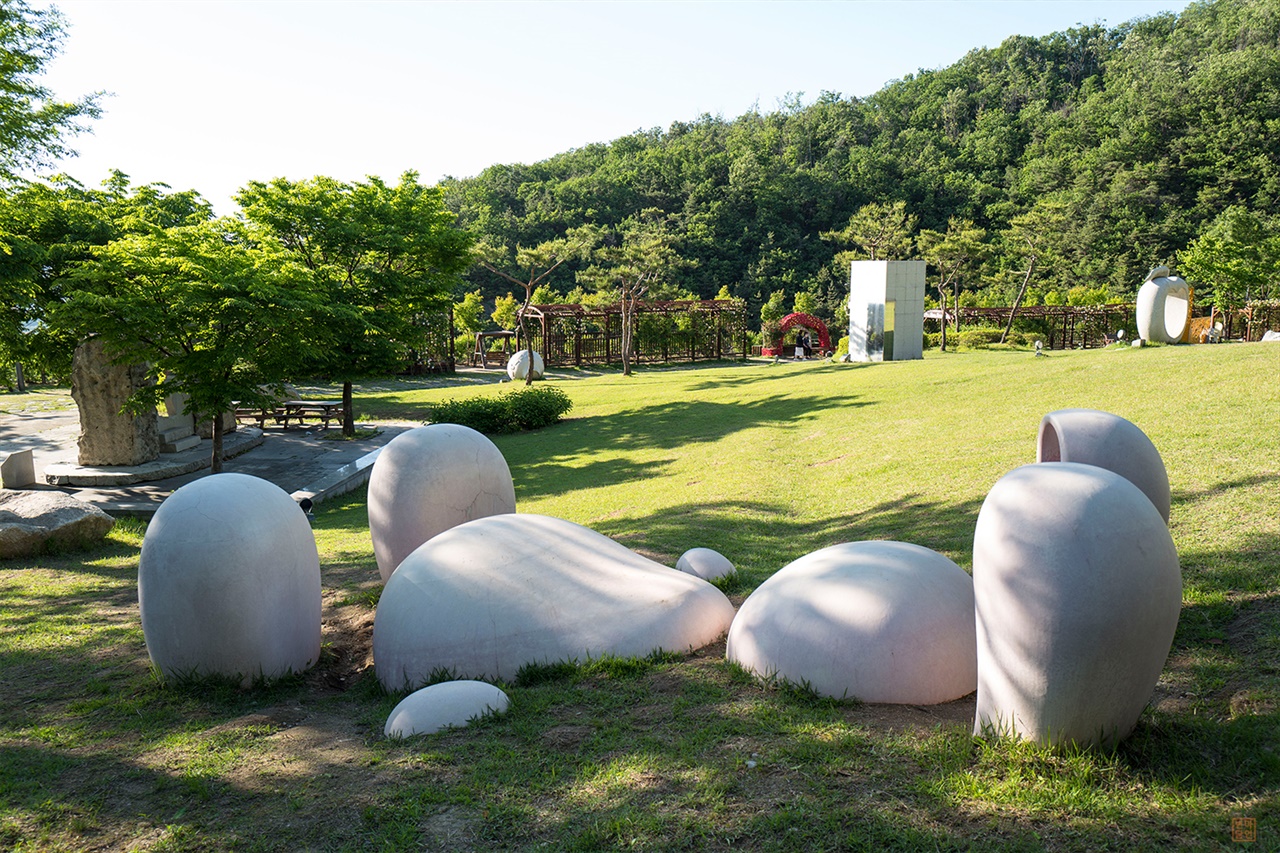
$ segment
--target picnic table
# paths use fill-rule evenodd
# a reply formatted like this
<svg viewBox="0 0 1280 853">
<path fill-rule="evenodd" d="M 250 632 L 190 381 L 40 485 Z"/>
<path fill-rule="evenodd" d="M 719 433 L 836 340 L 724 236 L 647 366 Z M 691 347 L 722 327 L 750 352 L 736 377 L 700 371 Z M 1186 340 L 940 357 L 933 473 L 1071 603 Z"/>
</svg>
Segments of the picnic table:
<svg viewBox="0 0 1280 853">
<path fill-rule="evenodd" d="M 247 419 L 256 422 L 260 428 L 265 428 L 266 421 L 270 419 L 287 429 L 291 420 L 295 420 L 299 426 L 304 425 L 307 418 L 315 418 L 328 428 L 331 420 L 342 417 L 343 405 L 341 401 L 295 400 L 285 400 L 272 407 L 244 408 L 236 407 L 235 412 L 236 420 Z"/>
</svg>

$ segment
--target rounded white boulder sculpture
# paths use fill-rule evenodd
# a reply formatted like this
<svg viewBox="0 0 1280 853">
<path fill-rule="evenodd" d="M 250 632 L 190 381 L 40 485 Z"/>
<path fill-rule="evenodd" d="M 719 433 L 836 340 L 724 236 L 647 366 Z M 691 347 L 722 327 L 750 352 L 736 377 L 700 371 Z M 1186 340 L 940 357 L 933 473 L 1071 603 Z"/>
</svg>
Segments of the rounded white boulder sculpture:
<svg viewBox="0 0 1280 853">
<path fill-rule="evenodd" d="M 449 727 L 464 726 L 476 719 L 491 713 L 498 714 L 505 712 L 509 705 L 509 697 L 496 686 L 478 681 L 463 680 L 439 683 L 416 691 L 397 704 L 389 716 L 384 727 L 384 736 L 391 738 L 403 738 L 418 734 L 430 734 Z"/>
<path fill-rule="evenodd" d="M 404 558 L 425 541 L 447 529 L 481 517 L 515 512 L 515 494 L 511 473 L 501 452 L 486 436 L 466 426 L 442 423 L 413 429 L 396 436 L 380 453 L 371 472 L 368 490 L 369 523 L 375 558 L 384 583 Z"/>
<path fill-rule="evenodd" d="M 976 669 L 972 579 L 953 562 L 935 551 L 911 544 L 888 541 L 866 541 L 836 545 L 813 552 L 784 567 L 758 587 L 742 605 L 728 633 L 727 657 L 760 677 L 804 685 L 821 695 L 880 703 L 935 704 L 961 698 L 976 689 Z"/>
<path fill-rule="evenodd" d="M 147 528 L 139 562 L 138 591 L 142 625 L 150 658 L 169 677 L 218 674 L 240 678 L 243 684 L 305 670 L 318 660 L 321 641 L 321 585 L 317 551 L 311 528 L 302 510 L 282 489 L 267 481 L 243 474 L 220 473 L 185 484 L 162 503 Z"/>
<path fill-rule="evenodd" d="M 1129 480 L 1146 495 L 1167 523 L 1170 515 L 1171 494 L 1167 472 L 1157 448 L 1140 428 L 1122 417 L 1106 412 L 1088 409 L 1065 409 L 1046 414 L 1040 424 L 1037 445 L 1037 462 L 1074 462 L 1104 468 Z"/>
<path fill-rule="evenodd" d="M 1175 276 L 1168 276 L 1168 267 L 1156 267 L 1139 289 L 1135 309 L 1135 318 L 1139 339 L 1162 343 L 1177 343 L 1182 339 L 1187 327 L 1190 305 L 1190 292 L 1188 282 Z"/>
<path fill-rule="evenodd" d="M 1181 607 L 1181 578 L 1176 549 L 1164 521 L 1146 496 L 1127 479 L 1100 467 L 1070 463 L 1046 463 L 1019 467 L 997 482 L 984 501 L 976 523 L 973 568 L 977 638 L 978 682 L 975 732 L 992 731 L 1046 744 L 1114 745 L 1132 730 L 1154 689 L 1171 646 Z"/>
<path fill-rule="evenodd" d="M 518 381 L 527 379 L 529 371 L 529 350 L 523 349 L 514 353 L 509 359 L 506 371 L 511 380 Z M 535 380 L 544 378 L 544 363 L 540 354 L 535 351 L 532 353 L 533 377 Z"/>
<path fill-rule="evenodd" d="M 713 580 L 733 574 L 735 568 L 729 560 L 719 553 L 711 549 L 699 547 L 687 551 L 677 560 L 676 569 L 708 581 Z"/>
<path fill-rule="evenodd" d="M 643 656 L 657 650 L 684 651 L 710 644 L 726 631 L 733 616 L 733 606 L 720 591 L 708 583 L 645 558 L 599 533 L 565 520 L 539 515 L 508 514 L 479 519 L 441 533 L 410 554 L 387 582 L 376 612 L 373 639 L 374 662 L 380 682 L 389 690 L 412 688 L 431 680 L 432 674 L 445 669 L 460 678 L 513 679 L 524 664 L 579 660 L 606 655 Z"/>
</svg>

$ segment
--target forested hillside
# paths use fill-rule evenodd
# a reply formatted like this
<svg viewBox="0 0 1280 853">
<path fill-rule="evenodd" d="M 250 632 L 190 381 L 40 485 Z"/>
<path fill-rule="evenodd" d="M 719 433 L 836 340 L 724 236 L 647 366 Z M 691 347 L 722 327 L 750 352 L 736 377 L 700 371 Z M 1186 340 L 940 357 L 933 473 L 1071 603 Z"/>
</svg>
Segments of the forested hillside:
<svg viewBox="0 0 1280 853">
<path fill-rule="evenodd" d="M 550 240 L 583 223 L 614 226 L 643 209 L 656 208 L 672 216 L 681 228 L 680 252 L 693 263 L 677 271 L 668 290 L 711 298 L 723 287 L 748 301 L 752 315 L 774 291 L 810 291 L 831 315 L 844 296 L 848 260 L 860 247 L 835 236 L 865 204 L 904 202 L 913 230 L 946 231 L 952 218 L 969 220 L 983 247 L 962 279 L 966 300 L 1007 305 L 1024 279 L 1030 238 L 1036 240 L 1039 264 L 1027 302 L 1059 299 L 1072 286 L 1131 295 L 1152 265 L 1170 263 L 1231 207 L 1276 233 L 1271 217 L 1280 186 L 1280 0 L 1218 0 L 1193 4 L 1180 15 L 1159 15 L 1111 28 L 1087 26 L 1039 38 L 1012 36 L 996 48 L 975 50 L 950 67 L 918 73 L 863 99 L 824 92 L 807 104 L 798 95 L 772 112 L 752 111 L 733 120 L 708 115 L 570 151 L 533 165 L 495 165 L 474 178 L 444 181 L 447 202 L 467 228 L 508 251 Z M 469 283 L 491 297 L 511 289 L 491 273 L 476 267 Z M 557 270 L 551 284 L 563 294 L 576 286 L 572 263 Z"/>
</svg>

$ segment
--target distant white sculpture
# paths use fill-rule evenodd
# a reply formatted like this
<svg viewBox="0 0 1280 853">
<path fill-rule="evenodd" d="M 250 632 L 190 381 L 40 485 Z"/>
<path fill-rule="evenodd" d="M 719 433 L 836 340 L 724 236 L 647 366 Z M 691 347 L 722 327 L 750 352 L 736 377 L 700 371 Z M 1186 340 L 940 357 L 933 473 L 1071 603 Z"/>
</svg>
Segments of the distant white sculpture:
<svg viewBox="0 0 1280 853">
<path fill-rule="evenodd" d="M 161 672 L 170 677 L 217 674 L 238 677 L 245 684 L 305 670 L 318 660 L 321 640 L 321 584 L 317 550 L 311 528 L 299 506 L 278 486 L 253 476 L 223 472 L 199 479 L 181 487 L 162 503 L 147 528 L 139 560 L 138 591 L 142 625 L 148 653 Z"/>
<path fill-rule="evenodd" d="M 1107 412 L 1088 409 L 1065 409 L 1046 414 L 1040 423 L 1037 447 L 1037 462 L 1075 462 L 1101 467 L 1125 477 L 1145 493 L 1167 523 L 1170 513 L 1171 495 L 1167 472 L 1157 448 L 1140 428 L 1124 418 Z"/>
<path fill-rule="evenodd" d="M 403 432 L 386 445 L 375 462 L 368 487 L 369 525 L 377 566 L 385 583 L 405 556 L 433 536 L 452 527 L 480 517 L 516 512 L 515 493 L 509 468 L 499 449 L 484 435 L 468 427 L 455 424 L 434 424 Z"/>
<path fill-rule="evenodd" d="M 767 579 L 744 601 L 728 633 L 727 657 L 761 677 L 805 685 L 821 695 L 884 703 L 934 704 L 957 699 L 976 689 L 973 583 L 969 576 L 946 556 L 916 545 L 887 541 L 864 541 L 831 546 L 801 557 Z"/>
<path fill-rule="evenodd" d="M 401 563 L 382 592 L 375 619 L 373 650 L 378 679 L 390 691 L 423 684 L 442 669 L 460 678 L 513 679 L 524 664 L 580 660 L 602 655 L 643 656 L 659 649 L 680 652 L 710 644 L 726 631 L 733 616 L 733 606 L 719 590 L 704 581 L 652 561 L 587 528 L 564 520 L 538 515 L 507 514 L 483 518 L 446 530 L 418 548 Z"/>
<path fill-rule="evenodd" d="M 514 353 L 510 358 L 507 365 L 506 371 L 510 379 L 514 381 L 524 380 L 528 377 L 529 367 L 529 352 L 526 348 Z M 540 354 L 534 350 L 532 356 L 533 376 L 535 380 L 544 378 L 544 363 Z"/>
<path fill-rule="evenodd" d="M 1280 331 L 1269 330 L 1264 332 L 1261 338 L 1261 341 L 1266 342 L 1271 342 L 1280 341 Z"/>
<path fill-rule="evenodd" d="M 1167 526 L 1147 496 L 1123 476 L 1096 466 L 1066 462 L 1029 465 L 1015 469 L 996 483 L 982 505 L 975 529 L 973 570 L 977 639 L 978 686 L 975 732 L 992 731 L 1046 744 L 1114 745 L 1132 730 L 1154 689 L 1170 649 L 1181 608 L 1182 592 L 1178 556 Z"/>
<path fill-rule="evenodd" d="M 923 324 L 926 265 L 924 261 L 852 261 L 850 276 L 849 319 L 849 355 L 851 361 L 896 361 L 923 358 Z"/>
<path fill-rule="evenodd" d="M 1152 270 L 1139 290 L 1135 310 L 1135 317 L 1139 339 L 1162 343 L 1178 343 L 1186 332 L 1190 307 L 1190 290 L 1186 281 L 1170 274 L 1169 267 L 1159 266 Z"/>
<path fill-rule="evenodd" d="M 687 550 L 678 560 L 676 564 L 676 569 L 708 581 L 729 576 L 735 571 L 735 566 L 725 557 L 712 549 L 699 547 Z"/>
<path fill-rule="evenodd" d="M 449 681 L 423 688 L 409 695 L 393 709 L 384 726 L 384 735 L 389 738 L 403 738 L 418 734 L 430 734 L 449 727 L 464 726 L 475 719 L 491 714 L 502 714 L 509 706 L 509 697 L 496 686 L 478 681 Z"/>
</svg>

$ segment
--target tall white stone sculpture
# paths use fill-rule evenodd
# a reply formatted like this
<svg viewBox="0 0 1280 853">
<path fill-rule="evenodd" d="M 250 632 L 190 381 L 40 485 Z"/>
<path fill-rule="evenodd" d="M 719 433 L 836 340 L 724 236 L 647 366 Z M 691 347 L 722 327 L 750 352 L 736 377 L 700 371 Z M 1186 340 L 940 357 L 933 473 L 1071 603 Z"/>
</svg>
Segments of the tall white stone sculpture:
<svg viewBox="0 0 1280 853">
<path fill-rule="evenodd" d="M 1122 417 L 1103 411 L 1087 409 L 1066 409 L 1045 414 L 1039 428 L 1037 447 L 1037 462 L 1072 462 L 1098 466 L 1123 476 L 1144 492 L 1167 523 L 1170 515 L 1171 493 L 1166 469 L 1155 445 L 1140 428 Z"/>
<path fill-rule="evenodd" d="M 484 435 L 468 427 L 455 424 L 434 424 L 401 433 L 385 446 L 375 462 L 368 487 L 369 524 L 376 561 L 384 583 L 407 555 L 434 535 L 462 523 L 486 516 L 516 512 L 515 491 L 509 468 L 499 449 Z"/>
<path fill-rule="evenodd" d="M 805 685 L 821 695 L 882 703 L 935 704 L 960 698 L 976 689 L 976 669 L 972 579 L 944 555 L 916 545 L 889 541 L 864 541 L 831 546 L 801 557 L 767 579 L 743 603 L 729 630 L 726 657 L 761 677 Z"/>
<path fill-rule="evenodd" d="M 162 503 L 147 529 L 140 556 L 138 590 L 142 625 L 149 656 L 166 677 L 218 674 L 240 678 L 243 684 L 305 670 L 319 659 L 321 636 L 321 589 L 318 556 L 312 531 L 303 512 L 284 490 L 265 480 L 242 474 L 224 473 L 208 476 L 181 487 Z"/>
<path fill-rule="evenodd" d="M 382 592 L 375 619 L 373 650 L 378 679 L 389 691 L 417 687 L 443 669 L 459 678 L 512 679 L 524 664 L 580 660 L 602 655 L 643 656 L 659 649 L 681 652 L 709 644 L 728 630 L 734 608 L 722 592 L 703 580 L 648 560 L 609 538 L 572 522 L 540 515 L 507 514 L 478 519 L 447 530 L 420 546 L 401 563 Z"/>
<path fill-rule="evenodd" d="M 1072 463 L 1044 463 L 1019 467 L 998 481 L 983 502 L 975 529 L 973 573 L 977 637 L 978 684 L 975 732 L 992 731 L 1042 743 L 1113 746 L 1130 733 L 1150 697 L 1170 649 L 1181 608 L 1181 578 L 1176 550 L 1166 525 L 1149 499 L 1128 480 L 1101 467 Z"/>
<path fill-rule="evenodd" d="M 925 288 L 925 261 L 855 261 L 851 263 L 849 309 L 849 360 L 862 362 L 919 359 L 923 357 L 923 307 Z"/>
<path fill-rule="evenodd" d="M 1160 266 L 1152 270 L 1139 290 L 1135 308 L 1135 317 L 1139 339 L 1162 343 L 1176 343 L 1182 340 L 1187 327 L 1190 310 L 1190 292 L 1188 282 L 1171 274 L 1168 267 Z"/>
<path fill-rule="evenodd" d="M 511 355 L 507 363 L 506 371 L 510 379 L 514 381 L 521 381 L 527 379 L 530 368 L 529 350 L 521 349 Z M 532 367 L 534 380 L 543 379 L 545 370 L 542 356 L 535 350 L 532 354 Z"/>
</svg>

